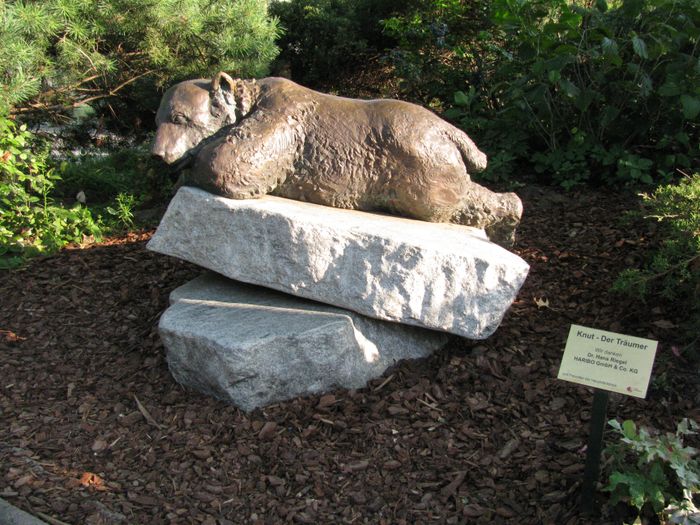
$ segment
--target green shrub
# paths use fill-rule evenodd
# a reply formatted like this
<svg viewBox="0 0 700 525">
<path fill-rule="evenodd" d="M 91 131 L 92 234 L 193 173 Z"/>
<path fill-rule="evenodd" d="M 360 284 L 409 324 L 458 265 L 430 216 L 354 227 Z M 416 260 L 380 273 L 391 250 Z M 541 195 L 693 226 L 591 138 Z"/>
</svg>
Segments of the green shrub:
<svg viewBox="0 0 700 525">
<path fill-rule="evenodd" d="M 133 229 L 135 225 L 134 220 L 134 208 L 138 202 L 134 195 L 125 193 L 119 193 L 116 197 L 113 206 L 107 206 L 106 210 L 112 217 L 117 226 L 125 230 Z"/>
<path fill-rule="evenodd" d="M 90 207 L 107 205 L 114 202 L 119 194 L 133 194 L 139 202 L 159 204 L 170 198 L 173 185 L 161 163 L 150 156 L 149 139 L 141 146 L 111 151 L 101 155 L 87 155 L 68 161 L 61 162 L 57 169 L 61 179 L 55 186 L 54 195 L 61 199 L 73 199 L 79 192 L 83 192 L 87 203 Z"/>
<path fill-rule="evenodd" d="M 401 86 L 407 97 L 429 102 L 435 98 L 450 102 L 454 91 L 460 89 L 466 78 L 471 86 L 479 83 L 480 67 L 483 54 L 477 51 L 475 45 L 479 32 L 489 26 L 487 1 L 479 0 L 468 2 L 457 0 L 417 0 L 412 9 L 381 21 L 384 31 L 395 39 L 399 45 L 386 56 L 395 66 L 397 75 L 402 79 Z"/>
<path fill-rule="evenodd" d="M 694 458 L 698 450 L 684 445 L 683 440 L 686 436 L 696 434 L 699 425 L 693 421 L 684 418 L 678 425 L 675 434 L 654 435 L 642 427 L 638 428 L 632 420 L 626 420 L 621 424 L 615 420 L 609 421 L 609 425 L 621 436 L 620 441 L 607 447 L 606 454 L 611 460 L 609 481 L 604 490 L 611 492 L 611 501 L 613 505 L 619 501 L 624 501 L 640 510 L 648 504 L 658 515 L 665 514 L 674 523 L 698 523 L 700 512 L 693 503 L 693 495 L 700 492 L 700 467 Z"/>
<path fill-rule="evenodd" d="M 8 0 L 0 3 L 0 111 L 31 101 L 43 108 L 50 104 L 75 105 L 104 100 L 125 102 L 119 109 L 147 106 L 153 109 L 157 104 L 156 89 L 185 78 L 209 76 L 219 70 L 242 76 L 259 76 L 266 73 L 268 65 L 278 52 L 274 42 L 278 32 L 276 21 L 268 16 L 266 0 L 100 0 Z"/>
<path fill-rule="evenodd" d="M 523 166 L 534 168 L 543 180 L 569 187 L 586 182 L 640 185 L 668 181 L 677 169 L 690 169 L 700 161 L 700 5 L 694 0 L 627 0 L 618 2 L 555 0 L 474 2 L 468 7 L 456 0 L 424 3 L 432 7 L 386 23 L 407 48 L 396 52 L 412 65 L 414 80 L 399 60 L 397 68 L 410 86 L 421 86 L 421 96 L 426 102 L 436 95 L 453 108 L 445 114 L 466 129 L 491 156 L 511 156 L 510 165 L 503 162 L 488 171 L 486 177 L 506 178 Z M 469 9 L 473 9 L 473 24 L 467 24 Z M 490 22 L 478 15 L 485 10 L 490 14 Z M 439 26 L 442 38 L 429 30 Z"/>
<path fill-rule="evenodd" d="M 400 0 L 292 0 L 271 2 L 270 13 L 279 18 L 284 33 L 278 42 L 282 52 L 280 58 L 290 65 L 293 78 L 303 83 L 312 84 L 337 78 L 338 73 L 361 65 L 368 53 L 386 47 L 390 42 L 382 32 L 380 22 L 382 18 L 411 4 Z"/>
<path fill-rule="evenodd" d="M 100 238 L 102 232 L 88 209 L 77 204 L 71 208 L 65 208 L 55 204 L 50 194 L 59 176 L 48 166 L 46 154 L 37 151 L 32 135 L 24 125 L 19 127 L 11 120 L 0 116 L 0 268 L 16 267 L 28 256 L 55 251 L 70 242 L 83 242 L 86 237 Z"/>
<path fill-rule="evenodd" d="M 689 321 L 689 333 L 697 335 L 697 331 L 700 327 L 700 173 L 681 180 L 680 184 L 661 186 L 650 194 L 642 194 L 644 209 L 643 214 L 647 219 L 661 222 L 659 236 L 663 239 L 657 251 L 649 256 L 646 266 L 640 269 L 632 268 L 625 270 L 617 279 L 614 289 L 636 298 L 662 297 L 684 307 L 676 307 L 679 321 Z"/>
</svg>

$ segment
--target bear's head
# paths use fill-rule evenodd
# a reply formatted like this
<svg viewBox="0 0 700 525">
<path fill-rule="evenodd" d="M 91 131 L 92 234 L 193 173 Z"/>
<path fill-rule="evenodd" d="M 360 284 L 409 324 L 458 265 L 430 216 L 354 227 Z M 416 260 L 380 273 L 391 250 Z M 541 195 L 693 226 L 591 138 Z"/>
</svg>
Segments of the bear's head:
<svg viewBox="0 0 700 525">
<path fill-rule="evenodd" d="M 171 164 L 181 159 L 203 141 L 224 127 L 234 124 L 243 112 L 250 109 L 243 82 L 232 78 L 224 72 L 220 72 L 211 81 L 204 79 L 190 80 L 179 83 L 167 90 L 162 99 L 156 116 L 157 132 L 151 154 Z"/>
</svg>

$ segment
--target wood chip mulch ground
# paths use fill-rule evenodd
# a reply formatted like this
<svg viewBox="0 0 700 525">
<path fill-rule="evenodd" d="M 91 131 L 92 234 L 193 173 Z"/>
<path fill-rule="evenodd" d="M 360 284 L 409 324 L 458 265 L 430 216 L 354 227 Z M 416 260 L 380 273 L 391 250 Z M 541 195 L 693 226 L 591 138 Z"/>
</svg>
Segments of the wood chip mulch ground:
<svg viewBox="0 0 700 525">
<path fill-rule="evenodd" d="M 587 191 L 565 194 L 534 186 L 520 190 L 527 211 L 514 250 L 531 265 L 531 274 L 496 335 L 482 342 L 459 340 L 427 360 L 403 363 L 362 389 L 297 399 L 248 414 L 177 385 L 170 376 L 156 327 L 171 290 L 199 274 L 199 268 L 144 250 L 151 233 L 133 234 L 91 247 L 67 249 L 55 256 L 34 261 L 22 270 L 0 274 L 0 497 L 50 523 L 89 524 L 207 524 L 341 523 L 396 524 L 465 523 L 561 524 L 612 523 L 616 520 L 604 504 L 602 517 L 582 517 L 578 504 L 592 400 L 592 390 L 555 379 L 565 341 L 572 323 L 660 340 L 653 378 L 646 401 L 613 394 L 609 415 L 670 431 L 683 416 L 700 419 L 697 366 L 688 362 L 677 345 L 673 305 L 632 303 L 609 291 L 620 269 L 638 264 L 654 242 L 653 224 L 620 221 L 625 210 L 635 207 L 634 196 Z"/>
</svg>

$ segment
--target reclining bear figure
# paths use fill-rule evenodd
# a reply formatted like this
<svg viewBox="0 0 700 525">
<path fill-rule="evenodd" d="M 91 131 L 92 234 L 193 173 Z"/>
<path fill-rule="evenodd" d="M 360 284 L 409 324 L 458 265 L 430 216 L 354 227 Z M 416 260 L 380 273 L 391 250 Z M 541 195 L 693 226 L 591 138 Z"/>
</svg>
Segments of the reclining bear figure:
<svg viewBox="0 0 700 525">
<path fill-rule="evenodd" d="M 266 78 L 259 80 L 240 80 L 220 72 L 211 81 L 202 79 L 180 82 L 165 93 L 156 117 L 158 128 L 152 152 L 167 163 L 192 164 L 184 182 L 222 196 L 237 199 L 253 198 L 268 194 L 340 208 L 385 212 L 432 222 L 452 222 L 485 229 L 491 241 L 511 246 L 522 212 L 521 200 L 513 193 L 497 194 L 471 181 L 468 172 L 484 170 L 487 158 L 466 134 L 420 106 L 397 100 L 357 100 L 319 93 L 282 78 Z"/>
</svg>

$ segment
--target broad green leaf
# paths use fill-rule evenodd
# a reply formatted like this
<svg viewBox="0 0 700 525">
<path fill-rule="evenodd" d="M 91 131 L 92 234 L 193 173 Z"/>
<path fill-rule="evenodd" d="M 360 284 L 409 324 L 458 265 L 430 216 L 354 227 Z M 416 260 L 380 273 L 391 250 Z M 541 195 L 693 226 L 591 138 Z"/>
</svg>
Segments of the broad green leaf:
<svg viewBox="0 0 700 525">
<path fill-rule="evenodd" d="M 465 115 L 465 113 L 463 110 L 456 108 L 450 108 L 446 110 L 445 110 L 443 114 L 444 117 L 448 119 L 456 119 Z"/>
<path fill-rule="evenodd" d="M 633 48 L 635 52 L 640 58 L 644 59 L 648 59 L 648 53 L 646 43 L 639 37 L 635 35 L 632 39 Z"/>
<path fill-rule="evenodd" d="M 574 83 L 569 80 L 564 78 L 560 82 L 560 86 L 566 95 L 572 98 L 578 97 L 580 94 L 580 90 Z"/>
<path fill-rule="evenodd" d="M 663 491 L 658 487 L 650 487 L 650 494 L 649 494 L 652 505 L 655 511 L 658 513 L 662 511 L 666 505 L 665 497 Z"/>
<path fill-rule="evenodd" d="M 581 111 L 586 111 L 594 100 L 596 92 L 589 89 L 583 89 L 580 94 L 574 101 L 574 105 Z"/>
<path fill-rule="evenodd" d="M 561 70 L 567 65 L 576 62 L 576 55 L 569 53 L 564 53 L 555 56 L 545 62 L 545 67 L 549 70 Z"/>
<path fill-rule="evenodd" d="M 634 482 L 631 478 L 631 475 L 617 471 L 613 471 L 610 476 L 608 485 L 606 486 L 604 490 L 609 491 L 613 491 L 619 485 L 629 485 Z"/>
<path fill-rule="evenodd" d="M 608 105 L 603 109 L 602 113 L 601 124 L 603 127 L 607 127 L 611 123 L 619 116 L 620 111 L 616 106 Z"/>
<path fill-rule="evenodd" d="M 616 41 L 607 37 L 604 37 L 601 42 L 601 47 L 604 55 L 609 56 L 615 56 L 615 57 L 619 56 L 619 50 L 618 45 Z"/>
<path fill-rule="evenodd" d="M 681 132 L 680 132 L 675 135 L 675 139 L 680 143 L 686 145 L 690 144 L 689 143 L 690 139 L 687 133 Z M 687 421 L 687 417 L 686 419 L 685 417 L 683 421 Z M 687 432 L 682 432 L 685 433 L 690 433 L 686 431 Z M 679 427 L 679 431 L 680 433 L 680 429 Z"/>
<path fill-rule="evenodd" d="M 560 17 L 559 22 L 572 29 L 576 29 L 580 26 L 582 18 L 580 14 L 573 12 L 564 12 Z"/>
<path fill-rule="evenodd" d="M 639 85 L 640 95 L 645 98 L 651 95 L 653 88 L 653 84 L 651 78 L 644 72 L 639 79 Z"/>
<path fill-rule="evenodd" d="M 608 425 L 620 432 L 622 431 L 620 423 L 615 419 L 612 419 L 608 421 Z"/>
<path fill-rule="evenodd" d="M 630 503 L 639 509 L 641 509 L 645 502 L 646 498 L 646 494 L 643 480 L 637 480 L 637 483 L 631 483 L 628 485 L 630 496 Z"/>
<path fill-rule="evenodd" d="M 637 436 L 637 431 L 636 424 L 631 420 L 625 420 L 622 424 L 622 431 L 625 437 L 629 439 L 635 439 Z"/>
<path fill-rule="evenodd" d="M 625 15 L 631 19 L 642 13 L 643 8 L 645 4 L 645 0 L 624 0 L 622 3 L 622 8 L 625 13 Z"/>
<path fill-rule="evenodd" d="M 535 46 L 533 46 L 531 42 L 527 41 L 522 43 L 518 49 L 518 55 L 521 60 L 528 61 L 534 59 L 537 54 L 537 50 Z"/>
<path fill-rule="evenodd" d="M 669 97 L 678 96 L 681 92 L 679 86 L 673 81 L 668 80 L 660 86 L 658 90 L 659 94 L 663 97 Z"/>
<path fill-rule="evenodd" d="M 536 75 L 541 75 L 545 70 L 545 64 L 543 60 L 539 59 L 533 63 L 532 68 L 532 72 Z"/>
<path fill-rule="evenodd" d="M 700 113 L 700 99 L 691 96 L 686 94 L 680 96 L 680 98 L 684 116 L 686 119 L 691 120 L 695 119 Z"/>
<path fill-rule="evenodd" d="M 456 105 L 461 106 L 469 106 L 471 102 L 471 100 L 469 96 L 462 91 L 456 91 L 454 94 L 454 101 Z"/>
<path fill-rule="evenodd" d="M 557 46 L 552 52 L 559 56 L 563 56 L 567 57 L 565 62 L 562 64 L 570 63 L 574 61 L 579 52 L 579 48 L 576 46 L 569 43 L 564 43 Z"/>
</svg>

